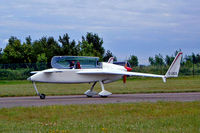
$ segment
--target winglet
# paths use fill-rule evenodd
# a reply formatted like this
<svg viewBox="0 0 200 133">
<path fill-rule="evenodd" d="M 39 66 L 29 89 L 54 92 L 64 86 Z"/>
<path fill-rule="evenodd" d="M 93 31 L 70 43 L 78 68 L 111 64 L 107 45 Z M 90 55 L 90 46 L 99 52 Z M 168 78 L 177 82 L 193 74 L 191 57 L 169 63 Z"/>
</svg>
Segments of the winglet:
<svg viewBox="0 0 200 133">
<path fill-rule="evenodd" d="M 182 56 L 183 53 L 181 52 L 179 52 L 172 63 L 167 72 L 165 75 L 166 78 L 171 77 L 178 77 L 179 70 L 180 68 L 180 64 Z"/>
<path fill-rule="evenodd" d="M 110 57 L 108 61 L 108 63 L 109 63 L 113 64 L 114 58 L 115 57 Z"/>
</svg>

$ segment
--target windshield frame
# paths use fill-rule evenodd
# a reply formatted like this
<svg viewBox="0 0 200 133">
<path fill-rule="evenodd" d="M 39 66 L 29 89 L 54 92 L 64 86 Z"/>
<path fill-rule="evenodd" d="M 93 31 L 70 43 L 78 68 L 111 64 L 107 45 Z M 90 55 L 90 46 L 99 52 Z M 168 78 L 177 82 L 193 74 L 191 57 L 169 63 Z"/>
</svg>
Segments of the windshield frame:
<svg viewBox="0 0 200 133">
<path fill-rule="evenodd" d="M 95 57 L 81 56 L 54 56 L 51 61 L 51 64 L 52 68 L 63 69 L 73 69 L 70 67 L 70 63 L 71 65 L 73 60 L 74 65 L 76 65 L 78 61 L 80 63 L 81 69 L 86 69 L 90 68 L 88 69 L 97 68 L 101 68 L 101 66 L 99 62 L 99 57 Z M 75 66 L 74 68 L 76 68 Z"/>
</svg>

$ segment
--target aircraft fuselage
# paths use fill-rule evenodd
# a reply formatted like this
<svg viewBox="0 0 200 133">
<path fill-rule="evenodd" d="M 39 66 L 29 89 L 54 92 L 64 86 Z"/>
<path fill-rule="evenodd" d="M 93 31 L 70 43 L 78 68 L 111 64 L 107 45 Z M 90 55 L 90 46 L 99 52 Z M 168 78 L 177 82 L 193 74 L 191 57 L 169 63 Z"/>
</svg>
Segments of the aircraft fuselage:
<svg viewBox="0 0 200 133">
<path fill-rule="evenodd" d="M 60 69 L 60 71 L 56 72 L 44 72 L 46 71 L 55 69 L 53 68 L 51 69 L 49 69 L 42 71 L 41 71 L 31 76 L 29 80 L 33 81 L 34 82 L 38 82 L 55 83 L 89 83 L 99 81 L 103 81 L 105 83 L 109 83 L 118 80 L 123 77 L 120 75 L 110 75 L 110 74 L 88 75 L 78 74 L 77 72 L 81 71 L 81 69 Z M 100 69 L 96 69 L 97 71 Z M 87 70 L 86 68 L 85 70 Z"/>
</svg>

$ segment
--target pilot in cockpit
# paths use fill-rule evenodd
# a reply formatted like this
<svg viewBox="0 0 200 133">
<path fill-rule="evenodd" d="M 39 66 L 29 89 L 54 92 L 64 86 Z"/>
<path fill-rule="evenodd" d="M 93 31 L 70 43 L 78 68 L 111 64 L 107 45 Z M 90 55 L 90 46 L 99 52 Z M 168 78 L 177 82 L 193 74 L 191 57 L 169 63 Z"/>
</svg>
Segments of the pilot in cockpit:
<svg viewBox="0 0 200 133">
<path fill-rule="evenodd" d="M 70 69 L 74 69 L 74 66 L 75 62 L 74 61 L 70 61 L 70 67 L 69 65 Z"/>
<path fill-rule="evenodd" d="M 79 60 L 76 64 L 76 69 L 81 69 L 80 63 Z"/>
</svg>

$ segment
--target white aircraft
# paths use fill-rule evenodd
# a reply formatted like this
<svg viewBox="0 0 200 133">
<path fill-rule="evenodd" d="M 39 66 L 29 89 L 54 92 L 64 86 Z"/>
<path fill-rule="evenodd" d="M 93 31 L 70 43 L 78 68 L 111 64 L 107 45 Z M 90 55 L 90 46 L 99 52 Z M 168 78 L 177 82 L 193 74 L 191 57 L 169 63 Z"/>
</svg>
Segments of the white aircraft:
<svg viewBox="0 0 200 133">
<path fill-rule="evenodd" d="M 28 78 L 27 80 L 33 81 L 33 85 L 35 90 L 37 94 L 41 99 L 45 99 L 45 94 L 41 94 L 39 93 L 37 88 L 35 82 L 56 83 L 93 83 L 93 84 L 90 89 L 85 92 L 84 94 L 89 97 L 91 97 L 97 94 L 93 89 L 97 82 L 99 82 L 102 90 L 98 95 L 102 97 L 106 97 L 112 94 L 112 93 L 105 90 L 104 85 L 104 84 L 108 83 L 113 82 L 122 78 L 123 77 L 125 82 L 126 76 L 133 76 L 154 77 L 158 77 L 163 79 L 163 82 L 166 82 L 166 78 L 173 77 L 178 77 L 179 70 L 180 66 L 180 62 L 182 57 L 182 52 L 179 52 L 172 63 L 165 75 L 160 75 L 143 73 L 135 72 L 128 72 L 132 70 L 131 69 L 130 67 L 113 64 L 113 58 L 111 57 L 108 62 L 104 62 L 100 63 L 98 61 L 98 57 L 94 57 L 72 56 L 55 56 L 53 57 L 51 62 L 52 68 L 41 71 L 34 71 L 35 74 Z M 76 63 L 76 68 L 75 66 Z"/>
</svg>

